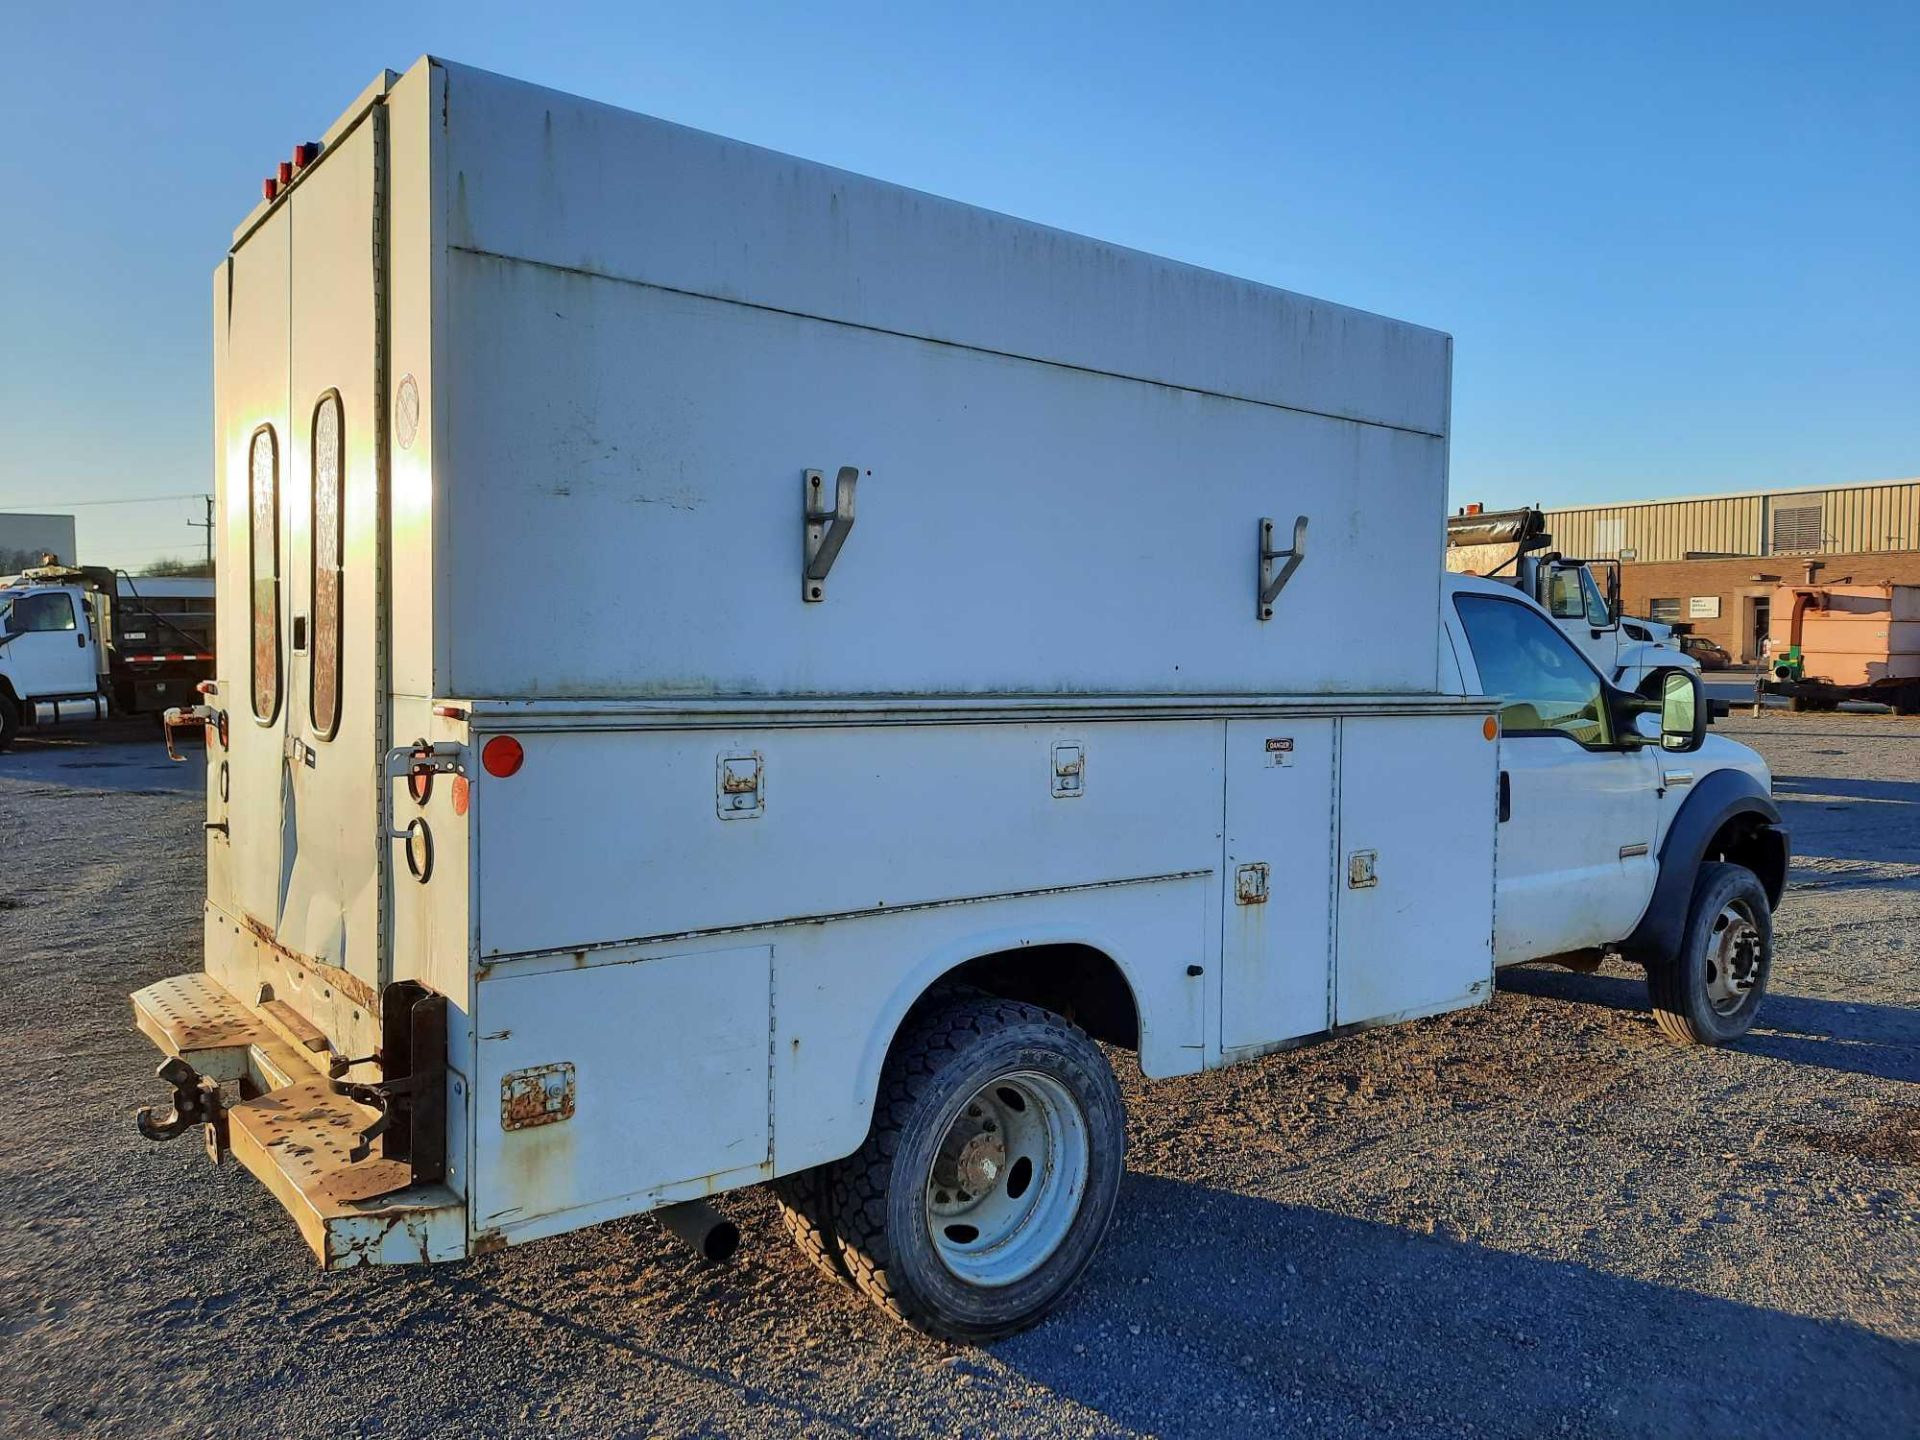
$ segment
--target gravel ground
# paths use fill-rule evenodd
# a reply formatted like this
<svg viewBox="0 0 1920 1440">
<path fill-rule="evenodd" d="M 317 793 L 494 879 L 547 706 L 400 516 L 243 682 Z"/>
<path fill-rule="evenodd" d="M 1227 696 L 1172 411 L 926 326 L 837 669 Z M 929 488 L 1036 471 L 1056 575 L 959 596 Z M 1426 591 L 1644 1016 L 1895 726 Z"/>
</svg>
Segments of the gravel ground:
<svg viewBox="0 0 1920 1440">
<path fill-rule="evenodd" d="M 1722 723 L 1772 761 L 1797 852 L 1771 994 L 1755 1034 L 1733 1051 L 1683 1051 L 1657 1036 L 1634 971 L 1509 973 L 1491 1007 L 1147 1088 L 1129 1079 L 1131 1167 L 1114 1233 L 1076 1296 L 1042 1327 L 985 1351 L 958 1350 L 900 1331 L 804 1265 L 758 1191 L 728 1202 L 747 1239 L 735 1264 L 703 1269 L 644 1219 L 616 1224 L 457 1266 L 322 1276 L 265 1189 L 230 1166 L 211 1171 L 191 1140 L 156 1148 L 135 1138 L 128 1111 L 158 1098 L 152 1049 L 130 1026 L 125 993 L 155 978 L 197 968 L 201 866 L 195 766 L 165 767 L 151 743 L 27 744 L 0 760 L 0 1078 L 18 1108 L 0 1159 L 0 1427 L 6 1434 L 133 1436 L 997 1434 L 1887 1435 L 1920 1434 L 1920 724 L 1880 714 L 1768 715 Z"/>
</svg>

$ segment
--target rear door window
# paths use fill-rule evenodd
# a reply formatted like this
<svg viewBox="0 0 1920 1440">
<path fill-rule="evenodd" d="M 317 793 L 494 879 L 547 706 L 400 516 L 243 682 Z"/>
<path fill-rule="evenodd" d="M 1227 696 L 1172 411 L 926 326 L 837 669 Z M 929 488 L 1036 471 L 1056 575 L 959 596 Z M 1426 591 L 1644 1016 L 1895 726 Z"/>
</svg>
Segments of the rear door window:
<svg viewBox="0 0 1920 1440">
<path fill-rule="evenodd" d="M 342 621 L 344 440 L 341 399 L 336 390 L 321 397 L 315 410 L 312 434 L 312 511 L 311 522 L 313 633 L 310 654 L 311 671 L 310 706 L 313 728 L 320 739 L 331 739 L 339 725 Z"/>
<path fill-rule="evenodd" d="M 254 715 L 262 721 L 271 721 L 278 716 L 281 693 L 280 636 L 280 580 L 278 458 L 277 441 L 271 426 L 262 426 L 251 439 L 249 461 L 251 656 L 251 693 Z"/>
</svg>

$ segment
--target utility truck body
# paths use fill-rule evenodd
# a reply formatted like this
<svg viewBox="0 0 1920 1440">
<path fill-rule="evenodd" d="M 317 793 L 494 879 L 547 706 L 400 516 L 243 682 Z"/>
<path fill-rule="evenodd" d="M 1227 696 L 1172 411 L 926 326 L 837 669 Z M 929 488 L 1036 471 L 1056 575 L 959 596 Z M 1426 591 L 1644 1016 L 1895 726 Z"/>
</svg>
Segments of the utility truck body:
<svg viewBox="0 0 1920 1440">
<path fill-rule="evenodd" d="M 714 1247 L 706 1196 L 771 1179 L 802 1248 L 904 1320 L 962 1339 L 997 1335 L 1036 1319 L 1085 1267 L 1112 1211 L 1124 1150 L 1118 1094 L 1096 1039 L 1130 1050 L 1155 1078 L 1488 1000 L 1495 961 L 1496 832 L 1503 792 L 1497 701 L 1463 679 L 1438 541 L 1445 502 L 1450 341 L 1442 334 L 1128 251 L 443 62 L 379 78 L 242 225 L 215 281 L 221 675 L 209 705 L 207 966 L 136 994 L 136 1019 L 166 1052 L 174 1111 L 141 1119 L 154 1137 L 196 1126 L 270 1185 L 326 1266 L 455 1258 L 650 1209 Z M 1616 730 L 1626 698 L 1594 678 L 1608 747 L 1662 743 Z M 1618 905 L 1617 941 L 1646 916 L 1656 875 Z M 1698 748 L 1681 696 L 1669 706 L 1667 744 Z M 1764 792 L 1739 813 L 1776 835 Z"/>
</svg>

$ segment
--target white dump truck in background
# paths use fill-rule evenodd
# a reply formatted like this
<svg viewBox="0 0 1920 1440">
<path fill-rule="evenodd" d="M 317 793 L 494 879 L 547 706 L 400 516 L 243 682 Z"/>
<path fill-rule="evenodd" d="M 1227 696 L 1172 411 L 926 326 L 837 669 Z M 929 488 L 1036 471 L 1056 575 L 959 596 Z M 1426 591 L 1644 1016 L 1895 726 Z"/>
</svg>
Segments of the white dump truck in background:
<svg viewBox="0 0 1920 1440">
<path fill-rule="evenodd" d="M 907 1323 L 965 1341 L 1007 1334 L 1044 1314 L 1091 1261 L 1119 1196 L 1126 1130 L 1105 1041 L 1160 1078 L 1489 1000 L 1496 965 L 1619 949 L 1646 964 L 1663 1026 L 1692 1041 L 1742 1034 L 1764 992 L 1787 845 L 1759 758 L 1705 733 L 1697 677 L 1673 671 L 1654 700 L 1616 688 L 1521 594 L 1441 573 L 1452 342 L 1443 334 L 1081 238 L 433 59 L 379 77 L 242 222 L 214 281 L 220 673 L 208 702 L 206 967 L 138 991 L 134 1019 L 162 1050 L 172 1109 L 139 1117 L 154 1139 L 195 1129 L 266 1182 L 325 1267 L 455 1259 L 649 1211 L 714 1255 L 728 1246 L 710 1197 L 772 1180 L 789 1230 L 819 1267 Z"/>
<path fill-rule="evenodd" d="M 132 577 L 105 567 L 54 564 L 0 579 L 0 750 L 7 748 L 22 728 L 103 719 L 112 714 L 162 714 L 170 707 L 194 704 L 199 683 L 213 676 L 214 582 L 212 578 Z"/>
<path fill-rule="evenodd" d="M 1656 693 L 1666 669 L 1700 670 L 1699 661 L 1682 649 L 1675 626 L 1623 614 L 1620 601 L 1620 561 L 1612 559 L 1582 560 L 1554 553 L 1542 511 L 1531 508 L 1491 513 L 1471 506 L 1447 519 L 1447 568 L 1454 573 L 1478 574 L 1512 585 L 1542 604 L 1561 628 L 1614 685 L 1649 695 Z"/>
</svg>

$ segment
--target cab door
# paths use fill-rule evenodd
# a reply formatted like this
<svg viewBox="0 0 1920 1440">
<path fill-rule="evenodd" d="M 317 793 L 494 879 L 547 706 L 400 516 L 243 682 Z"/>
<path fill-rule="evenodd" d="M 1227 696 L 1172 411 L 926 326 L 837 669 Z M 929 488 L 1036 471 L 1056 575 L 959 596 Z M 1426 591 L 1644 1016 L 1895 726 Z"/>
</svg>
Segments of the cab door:
<svg viewBox="0 0 1920 1440">
<path fill-rule="evenodd" d="M 1455 596 L 1456 613 L 1467 644 L 1459 659 L 1468 685 L 1501 701 L 1500 776 L 1495 933 L 1496 964 L 1507 964 L 1611 944 L 1631 933 L 1650 899 L 1657 875 L 1658 771 L 1652 749 L 1615 734 L 1601 675 L 1544 615 L 1520 599 L 1464 592 Z"/>
<path fill-rule="evenodd" d="M 88 613 L 68 589 L 45 589 L 16 594 L 0 616 L 0 674 L 4 672 L 23 701 L 61 697 L 91 697 L 97 694 L 97 671 Z"/>
</svg>

